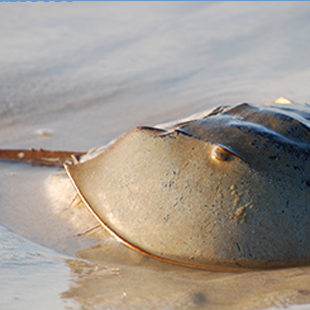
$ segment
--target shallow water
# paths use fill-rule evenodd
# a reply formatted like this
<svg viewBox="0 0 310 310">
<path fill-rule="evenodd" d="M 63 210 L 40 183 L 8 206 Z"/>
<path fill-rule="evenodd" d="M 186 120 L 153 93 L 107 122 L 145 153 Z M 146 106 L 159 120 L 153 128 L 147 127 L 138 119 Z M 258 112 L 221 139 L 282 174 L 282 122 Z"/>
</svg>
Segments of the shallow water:
<svg viewBox="0 0 310 310">
<path fill-rule="evenodd" d="M 86 150 L 97 145 L 102 145 L 131 128 L 140 125 L 152 125 L 204 110 L 220 104 L 233 104 L 244 101 L 262 104 L 284 95 L 300 103 L 309 102 L 310 97 L 309 20 L 310 5 L 306 2 L 265 2 L 117 3 L 1 3 L 0 96 L 0 135 L 1 147 L 21 148 L 42 147 L 47 149 Z M 236 309 L 280 308 L 303 309 L 301 305 L 310 303 L 308 267 L 240 274 L 211 272 L 173 266 L 144 258 L 110 239 L 106 239 L 103 245 L 97 246 L 104 233 L 100 231 L 78 237 L 77 233 L 84 231 L 93 224 L 86 211 L 78 210 L 88 221 L 67 208 L 75 196 L 65 178 L 56 186 L 53 176 L 62 173 L 59 169 L 0 162 L 0 224 L 1 255 L 0 272 L 0 307 L 7 309 L 106 309 L 173 309 L 177 308 Z"/>
<path fill-rule="evenodd" d="M 1 261 L 0 265 L 1 275 L 0 289 L 1 293 L 1 300 L 0 304 L 2 309 L 61 309 L 73 303 L 69 301 L 63 302 L 59 297 L 59 290 L 67 290 L 70 275 L 70 271 L 66 268 L 65 261 L 66 257 L 59 254 L 53 251 L 40 246 L 11 232 L 4 227 L 0 225 L 0 251 Z"/>
</svg>

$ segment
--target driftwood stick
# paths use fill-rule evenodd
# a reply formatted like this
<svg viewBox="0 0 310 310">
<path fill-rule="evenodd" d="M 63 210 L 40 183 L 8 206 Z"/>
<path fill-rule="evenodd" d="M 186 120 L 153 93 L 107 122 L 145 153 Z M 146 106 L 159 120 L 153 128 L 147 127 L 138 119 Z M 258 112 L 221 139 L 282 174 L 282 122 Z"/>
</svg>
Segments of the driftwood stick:
<svg viewBox="0 0 310 310">
<path fill-rule="evenodd" d="M 75 163 L 78 162 L 78 157 L 85 154 L 85 152 L 76 152 L 58 151 L 54 151 L 39 149 L 20 150 L 0 149 L 0 160 L 21 162 L 36 163 L 49 166 L 62 165 L 67 162 Z"/>
</svg>

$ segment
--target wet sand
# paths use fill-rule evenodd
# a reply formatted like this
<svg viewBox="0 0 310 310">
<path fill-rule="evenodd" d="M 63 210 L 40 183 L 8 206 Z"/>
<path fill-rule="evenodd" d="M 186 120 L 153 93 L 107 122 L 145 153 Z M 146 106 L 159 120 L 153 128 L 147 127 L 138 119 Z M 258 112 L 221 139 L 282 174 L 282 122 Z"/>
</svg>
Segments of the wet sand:
<svg viewBox="0 0 310 310">
<path fill-rule="evenodd" d="M 310 76 L 309 44 L 310 27 L 308 18 L 310 9 L 309 3 L 207 3 L 21 3 L 17 4 L 1 3 L 0 35 L 2 44 L 0 51 L 0 139 L 2 148 L 37 148 L 85 151 L 97 145 L 103 145 L 136 125 L 153 125 L 205 110 L 220 104 L 233 104 L 244 101 L 260 104 L 285 96 L 301 103 L 309 102 L 310 94 L 308 83 Z M 174 266 L 143 257 L 110 238 L 101 230 L 78 237 L 78 233 L 85 231 L 95 223 L 83 206 L 76 204 L 73 209 L 69 207 L 75 195 L 61 169 L 1 162 L 0 189 L 0 254 L 0 302 L 1 308 L 10 309 L 44 308 L 49 309 L 196 309 L 258 309 L 273 308 L 305 309 L 310 302 L 309 267 L 242 273 L 213 272 Z"/>
</svg>

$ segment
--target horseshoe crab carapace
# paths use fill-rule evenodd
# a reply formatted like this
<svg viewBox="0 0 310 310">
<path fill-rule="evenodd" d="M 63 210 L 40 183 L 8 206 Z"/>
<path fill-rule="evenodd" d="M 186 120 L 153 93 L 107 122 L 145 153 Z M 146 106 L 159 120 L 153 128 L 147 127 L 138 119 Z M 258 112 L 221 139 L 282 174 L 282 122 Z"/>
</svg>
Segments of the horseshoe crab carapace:
<svg viewBox="0 0 310 310">
<path fill-rule="evenodd" d="M 218 107 L 200 117 L 191 117 L 175 124 L 161 127 L 137 127 L 126 133 L 102 151 L 85 157 L 80 161 L 75 157 L 72 161 L 63 160 L 65 168 L 79 195 L 102 225 L 127 245 L 144 253 L 173 263 L 205 268 L 269 268 L 290 266 L 309 263 L 310 255 L 310 160 L 310 110 L 309 106 L 286 102 L 282 99 L 272 105 L 259 107 L 244 103 L 231 107 Z"/>
</svg>

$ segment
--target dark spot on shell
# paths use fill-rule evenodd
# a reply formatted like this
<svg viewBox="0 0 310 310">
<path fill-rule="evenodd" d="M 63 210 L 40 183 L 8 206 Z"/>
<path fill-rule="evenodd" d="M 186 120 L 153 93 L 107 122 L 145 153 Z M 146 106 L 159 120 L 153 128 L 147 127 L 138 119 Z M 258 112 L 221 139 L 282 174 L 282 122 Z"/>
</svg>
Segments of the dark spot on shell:
<svg viewBox="0 0 310 310">
<path fill-rule="evenodd" d="M 310 293 L 310 291 L 308 290 L 298 290 L 298 293 L 302 295 L 309 295 Z"/>
<path fill-rule="evenodd" d="M 193 295 L 193 303 L 198 306 L 200 306 L 204 305 L 207 301 L 207 299 L 204 293 L 200 292 L 198 292 Z"/>
<path fill-rule="evenodd" d="M 273 156 L 269 156 L 269 159 L 273 160 L 277 160 L 279 158 L 275 155 L 271 155 Z"/>
<path fill-rule="evenodd" d="M 296 170 L 301 171 L 302 170 L 301 167 L 297 166 L 293 166 L 293 169 Z"/>
<path fill-rule="evenodd" d="M 306 183 L 307 186 L 310 187 L 310 180 L 307 180 Z"/>
<path fill-rule="evenodd" d="M 237 247 L 239 251 L 240 253 L 241 251 L 239 244 L 236 242 L 235 244 Z"/>
</svg>

